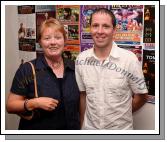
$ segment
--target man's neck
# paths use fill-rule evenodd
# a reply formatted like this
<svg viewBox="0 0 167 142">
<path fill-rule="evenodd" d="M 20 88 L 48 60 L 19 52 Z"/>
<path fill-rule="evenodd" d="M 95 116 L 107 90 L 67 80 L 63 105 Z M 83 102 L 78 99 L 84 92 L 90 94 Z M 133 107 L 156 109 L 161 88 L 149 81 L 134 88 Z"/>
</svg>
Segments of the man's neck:
<svg viewBox="0 0 167 142">
<path fill-rule="evenodd" d="M 102 48 L 95 47 L 94 50 L 95 55 L 99 58 L 98 59 L 102 61 L 106 59 L 110 54 L 112 47 L 113 46 L 108 46 L 110 47 Z"/>
</svg>

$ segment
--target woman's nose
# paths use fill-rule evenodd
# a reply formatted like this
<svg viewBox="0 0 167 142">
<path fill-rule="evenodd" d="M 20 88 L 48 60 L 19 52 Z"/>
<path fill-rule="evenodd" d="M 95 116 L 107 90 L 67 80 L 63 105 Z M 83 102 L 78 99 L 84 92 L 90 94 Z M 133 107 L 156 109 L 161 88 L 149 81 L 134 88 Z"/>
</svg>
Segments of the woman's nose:
<svg viewBox="0 0 167 142">
<path fill-rule="evenodd" d="M 57 42 L 58 41 L 54 38 L 51 38 L 51 42 L 50 40 L 51 44 L 56 44 Z"/>
</svg>

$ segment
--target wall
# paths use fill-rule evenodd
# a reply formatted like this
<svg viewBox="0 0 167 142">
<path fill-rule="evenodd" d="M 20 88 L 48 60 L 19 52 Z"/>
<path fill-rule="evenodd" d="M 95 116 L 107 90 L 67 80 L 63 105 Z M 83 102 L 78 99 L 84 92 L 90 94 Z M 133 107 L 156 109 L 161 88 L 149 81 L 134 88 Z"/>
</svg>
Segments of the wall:
<svg viewBox="0 0 167 142">
<path fill-rule="evenodd" d="M 15 72 L 19 65 L 19 51 L 17 50 L 18 46 L 17 39 L 17 11 L 16 6 L 6 6 L 5 9 L 5 56 L 5 87 L 6 99 L 9 92 L 13 77 L 14 77 Z M 16 129 L 18 125 L 18 118 L 17 116 L 12 114 L 7 114 L 6 112 L 6 121 L 5 119 L 6 125 L 6 129 Z"/>
<path fill-rule="evenodd" d="M 5 55 L 5 72 L 6 70 L 5 79 L 5 85 L 6 99 L 9 92 L 14 74 L 20 63 L 20 56 L 26 56 L 27 60 L 28 59 L 34 58 L 34 54 L 27 54 L 23 52 L 19 52 L 18 47 L 17 31 L 18 27 L 17 20 L 18 19 L 17 14 L 17 7 L 15 6 L 6 6 L 5 11 Z M 134 128 L 142 130 L 140 129 L 150 130 L 154 129 L 155 125 L 155 105 L 153 104 L 147 103 L 137 112 L 134 113 Z M 17 129 L 18 125 L 19 117 L 18 117 L 15 115 L 6 113 L 5 119 L 6 125 L 6 129 L 10 130 L 11 129 Z"/>
<path fill-rule="evenodd" d="M 146 103 L 141 109 L 134 113 L 133 112 L 134 120 L 134 129 L 139 130 L 154 130 L 155 128 L 155 105 L 150 103 Z"/>
<path fill-rule="evenodd" d="M 6 93 L 5 99 L 7 99 L 9 91 L 11 86 L 12 80 L 15 74 L 15 73 L 21 62 L 20 59 L 24 57 L 25 62 L 26 61 L 35 58 L 35 53 L 27 53 L 23 51 L 19 51 L 18 48 L 18 34 L 17 28 L 18 30 L 18 25 L 17 6 L 6 6 L 5 9 L 5 95 Z M 19 121 L 19 117 L 17 115 L 11 114 L 6 113 L 5 118 L 5 123 L 6 129 L 17 129 Z"/>
</svg>

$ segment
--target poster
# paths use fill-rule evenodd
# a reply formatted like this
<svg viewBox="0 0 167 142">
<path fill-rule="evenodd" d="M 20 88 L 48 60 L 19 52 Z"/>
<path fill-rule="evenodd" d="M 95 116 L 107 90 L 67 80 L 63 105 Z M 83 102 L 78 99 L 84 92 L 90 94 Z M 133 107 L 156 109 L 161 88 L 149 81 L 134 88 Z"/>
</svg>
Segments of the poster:
<svg viewBox="0 0 167 142">
<path fill-rule="evenodd" d="M 40 12 L 36 12 L 36 52 L 42 52 L 42 48 L 40 46 L 38 42 L 39 38 L 39 31 L 41 23 L 48 19 L 52 17 L 53 18 L 55 18 L 56 14 L 55 13 L 55 9 L 51 9 L 51 10 L 53 10 L 54 11 L 49 11 L 50 9 L 47 9 L 48 11 L 45 11 L 46 9 L 43 11 L 41 9 Z"/>
<path fill-rule="evenodd" d="M 118 45 L 118 47 L 128 50 L 134 53 L 137 57 L 140 62 L 142 61 L 142 46 L 135 45 L 137 46 L 129 45 Z"/>
<path fill-rule="evenodd" d="M 36 54 L 38 58 L 39 56 L 43 55 L 43 51 L 38 42 L 39 38 L 39 31 L 41 23 L 46 20 L 52 17 L 52 18 L 56 18 L 56 14 L 55 10 L 56 12 L 56 7 L 53 5 L 37 5 L 35 6 L 36 16 Z"/>
<path fill-rule="evenodd" d="M 79 33 L 80 29 L 79 24 L 80 26 L 80 16 L 79 14 L 80 10 L 80 6 L 78 5 L 57 5 L 56 8 L 56 16 L 59 21 L 63 24 L 64 24 L 64 27 L 67 33 L 67 39 L 66 44 L 80 44 L 80 37 Z"/>
<path fill-rule="evenodd" d="M 115 42 L 118 44 L 131 44 L 140 45 L 141 43 L 142 38 L 143 20 L 143 5 L 113 5 L 109 7 L 111 8 L 110 9 L 114 14 L 116 18 L 116 31 L 114 37 Z"/>
<path fill-rule="evenodd" d="M 18 14 L 30 14 L 35 13 L 35 6 L 33 5 L 24 5 L 22 6 L 18 6 Z"/>
<path fill-rule="evenodd" d="M 18 36 L 19 46 L 19 50 L 26 51 L 35 51 L 36 32 L 36 28 L 35 15 L 35 7 L 33 6 L 18 6 Z"/>
<path fill-rule="evenodd" d="M 88 43 L 93 43 L 90 32 L 90 17 L 92 13 L 93 13 L 95 9 L 100 8 L 107 8 L 107 6 L 105 5 L 81 5 L 80 16 L 81 14 L 81 22 L 80 27 L 81 31 L 80 29 L 81 33 L 81 43 L 85 43 L 90 42 Z"/>
<path fill-rule="evenodd" d="M 155 90 L 155 85 L 153 80 L 150 76 L 154 73 L 150 73 L 150 70 L 153 70 L 153 63 L 155 65 L 155 61 L 150 62 L 153 57 L 155 53 L 155 7 L 150 5 L 142 6 L 144 5 L 57 5 L 53 6 L 49 5 L 41 5 L 37 6 L 22 6 L 18 6 L 18 15 L 19 27 L 18 31 L 19 45 L 19 50 L 26 51 L 35 51 L 39 56 L 43 54 L 42 49 L 37 41 L 38 41 L 38 35 L 40 23 L 46 19 L 50 17 L 55 17 L 63 24 L 67 34 L 67 39 L 64 50 L 63 56 L 74 60 L 79 53 L 88 49 L 92 48 L 94 45 L 90 32 L 90 16 L 96 8 L 106 8 L 112 11 L 116 17 L 116 32 L 114 38 L 116 44 L 120 47 L 131 51 L 135 53 L 142 65 L 144 74 L 147 79 L 147 85 L 149 92 L 150 102 L 153 102 L 155 93 L 153 90 Z M 146 72 L 146 64 L 148 68 Z M 155 66 L 153 71 L 155 72 Z"/>
<path fill-rule="evenodd" d="M 144 43 L 144 49 L 153 50 L 155 50 L 155 43 Z"/>
<path fill-rule="evenodd" d="M 81 52 L 88 49 L 92 47 L 94 42 L 93 42 L 90 32 L 90 17 L 92 13 L 93 13 L 95 9 L 102 8 L 108 8 L 108 6 L 106 5 L 81 5 L 80 12 L 81 21 L 80 24 L 81 22 L 80 27 L 80 39 L 81 43 L 80 48 L 81 46 Z"/>
<path fill-rule="evenodd" d="M 75 60 L 80 51 L 80 49 L 79 45 L 66 45 L 64 48 L 63 57 L 66 58 L 76 61 Z"/>
<path fill-rule="evenodd" d="M 148 102 L 156 103 L 155 102 L 155 51 L 153 50 L 145 50 L 144 48 L 143 53 L 143 71 L 146 83 L 148 90 Z"/>
<path fill-rule="evenodd" d="M 146 43 L 155 43 L 155 6 L 151 5 L 153 6 L 149 5 L 145 5 L 147 6 L 144 6 L 144 27 L 143 38 L 143 42 Z"/>
<path fill-rule="evenodd" d="M 55 11 L 56 9 L 55 10 L 55 5 L 35 5 L 35 12 L 40 12 L 51 11 Z"/>
<path fill-rule="evenodd" d="M 92 43 L 81 43 L 81 52 L 91 48 L 95 45 Z"/>
</svg>

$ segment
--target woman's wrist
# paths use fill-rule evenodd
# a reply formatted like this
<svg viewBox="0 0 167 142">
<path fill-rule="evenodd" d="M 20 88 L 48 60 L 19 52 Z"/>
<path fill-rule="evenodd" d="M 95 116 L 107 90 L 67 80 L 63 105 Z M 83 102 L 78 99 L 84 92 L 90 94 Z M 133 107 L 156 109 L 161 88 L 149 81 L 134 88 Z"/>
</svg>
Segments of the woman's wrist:
<svg viewBox="0 0 167 142">
<path fill-rule="evenodd" d="M 26 99 L 24 102 L 24 107 L 25 111 L 32 111 L 37 108 L 37 105 L 35 101 L 36 98 L 32 98 L 34 99 Z"/>
<path fill-rule="evenodd" d="M 26 99 L 24 102 L 24 110 L 27 112 L 31 111 L 28 107 L 29 99 Z"/>
</svg>

